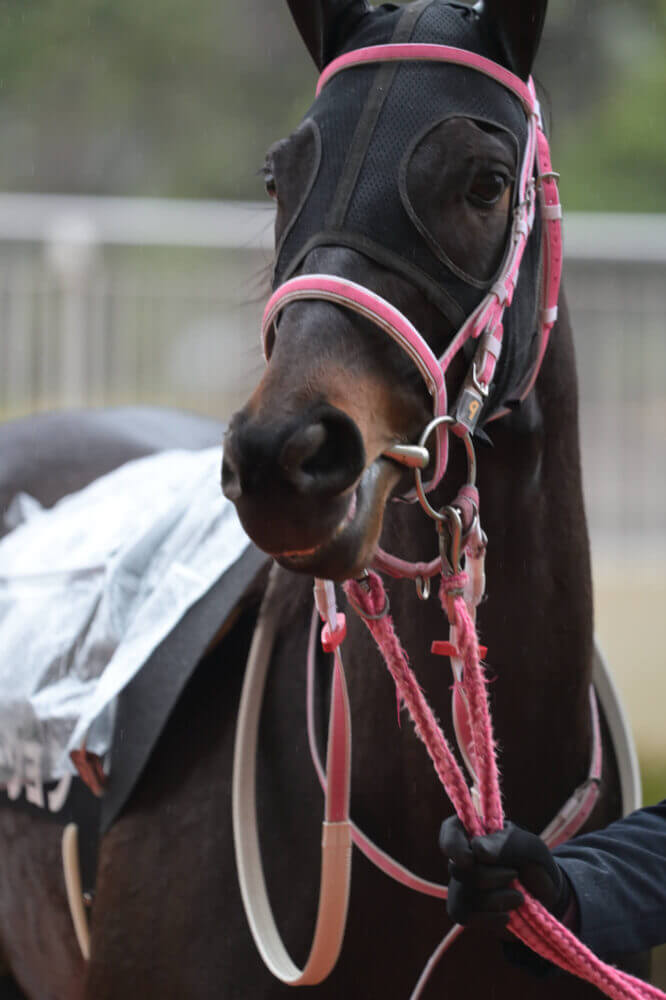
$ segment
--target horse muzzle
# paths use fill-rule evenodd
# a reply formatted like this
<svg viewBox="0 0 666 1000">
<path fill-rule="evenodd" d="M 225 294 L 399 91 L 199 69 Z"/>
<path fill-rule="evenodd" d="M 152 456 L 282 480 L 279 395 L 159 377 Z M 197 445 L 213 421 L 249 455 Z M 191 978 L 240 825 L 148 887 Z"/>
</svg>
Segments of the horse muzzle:
<svg viewBox="0 0 666 1000">
<path fill-rule="evenodd" d="M 366 459 L 362 436 L 354 421 L 342 411 L 324 402 L 296 416 L 279 419 L 260 418 L 242 410 L 233 418 L 225 439 L 222 469 L 222 486 L 225 496 L 235 504 L 244 529 L 259 547 L 274 555 L 308 555 L 333 539 L 336 534 L 355 514 L 356 489 L 364 472 Z"/>
</svg>

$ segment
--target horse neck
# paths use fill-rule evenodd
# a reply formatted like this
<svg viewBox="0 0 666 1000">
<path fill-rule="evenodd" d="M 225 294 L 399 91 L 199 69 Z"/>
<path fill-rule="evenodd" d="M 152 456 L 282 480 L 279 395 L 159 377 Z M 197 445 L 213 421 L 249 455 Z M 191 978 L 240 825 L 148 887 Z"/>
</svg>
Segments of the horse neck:
<svg viewBox="0 0 666 1000">
<path fill-rule="evenodd" d="M 489 539 L 487 558 L 487 600 L 478 610 L 480 641 L 489 648 L 487 659 L 495 733 L 499 742 L 504 795 L 508 816 L 535 829 L 542 828 L 586 775 L 590 745 L 588 694 L 592 653 L 592 608 L 588 539 L 583 505 L 579 454 L 576 376 L 570 326 L 565 307 L 531 399 L 513 415 L 488 426 L 495 447 L 478 455 L 482 523 Z M 418 600 L 412 583 L 398 580 L 390 585 L 394 620 L 415 672 L 449 739 L 452 735 L 449 689 L 451 682 L 448 660 L 430 654 L 431 640 L 447 638 L 448 627 L 435 593 L 427 604 Z M 395 697 L 389 682 L 383 685 L 369 680 L 368 661 L 375 655 L 354 626 L 352 643 L 357 670 L 352 671 L 353 702 L 361 706 L 359 723 L 369 756 L 377 746 L 392 746 L 396 737 Z M 407 558 L 431 558 L 437 551 L 433 526 L 419 508 L 393 504 L 387 514 L 382 542 L 387 549 Z M 418 768 L 429 768 L 421 747 L 416 753 L 422 757 Z M 457 487 L 454 469 L 449 481 Z"/>
</svg>

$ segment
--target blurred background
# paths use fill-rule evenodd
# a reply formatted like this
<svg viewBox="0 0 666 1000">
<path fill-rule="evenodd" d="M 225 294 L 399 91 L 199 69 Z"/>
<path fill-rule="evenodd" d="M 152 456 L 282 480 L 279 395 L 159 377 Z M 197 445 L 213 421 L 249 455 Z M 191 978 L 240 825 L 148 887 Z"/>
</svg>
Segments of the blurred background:
<svg viewBox="0 0 666 1000">
<path fill-rule="evenodd" d="M 149 402 L 173 405 L 226 417 L 251 389 L 261 370 L 257 329 L 271 255 L 272 205 L 264 196 L 260 172 L 266 148 L 294 127 L 310 103 L 316 75 L 280 0 L 200 0 L 188 5 L 167 0 L 0 0 L 0 420 L 54 407 Z M 561 189 L 565 208 L 566 284 L 578 346 L 585 483 L 594 560 L 598 635 L 618 679 L 637 735 L 648 802 L 666 796 L 665 677 L 659 630 L 666 594 L 666 344 L 663 337 L 666 294 L 666 138 L 663 104 L 666 82 L 666 0 L 552 0 L 536 73 L 548 96 L 554 167 L 562 172 Z"/>
</svg>

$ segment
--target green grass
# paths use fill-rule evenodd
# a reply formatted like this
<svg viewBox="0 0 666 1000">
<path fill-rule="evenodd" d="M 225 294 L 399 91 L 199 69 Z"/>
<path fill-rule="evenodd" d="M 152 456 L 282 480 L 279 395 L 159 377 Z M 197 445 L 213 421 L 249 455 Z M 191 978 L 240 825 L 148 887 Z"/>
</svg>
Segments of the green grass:
<svg viewBox="0 0 666 1000">
<path fill-rule="evenodd" d="M 596 106 L 584 116 L 572 119 L 554 139 L 555 163 L 562 176 L 561 187 L 563 204 L 570 210 L 605 211 L 666 212 L 666 187 L 661 181 L 666 153 L 666 131 L 660 125 L 666 81 L 666 63 L 661 47 L 655 56 L 637 64 L 600 106 Z"/>
</svg>

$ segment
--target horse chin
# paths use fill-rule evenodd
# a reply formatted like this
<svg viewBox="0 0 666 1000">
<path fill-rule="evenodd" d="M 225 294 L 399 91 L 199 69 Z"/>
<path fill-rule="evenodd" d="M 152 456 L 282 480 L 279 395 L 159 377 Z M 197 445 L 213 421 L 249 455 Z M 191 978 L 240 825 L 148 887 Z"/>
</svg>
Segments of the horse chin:
<svg viewBox="0 0 666 1000">
<path fill-rule="evenodd" d="M 371 562 L 376 549 L 381 531 L 385 506 L 391 493 L 401 478 L 401 471 L 394 463 L 379 458 L 366 468 L 350 498 L 349 506 L 346 515 L 337 527 L 332 537 L 315 548 L 304 552 L 285 552 L 273 555 L 280 565 L 292 571 L 341 582 L 348 579 L 358 577 Z"/>
</svg>

